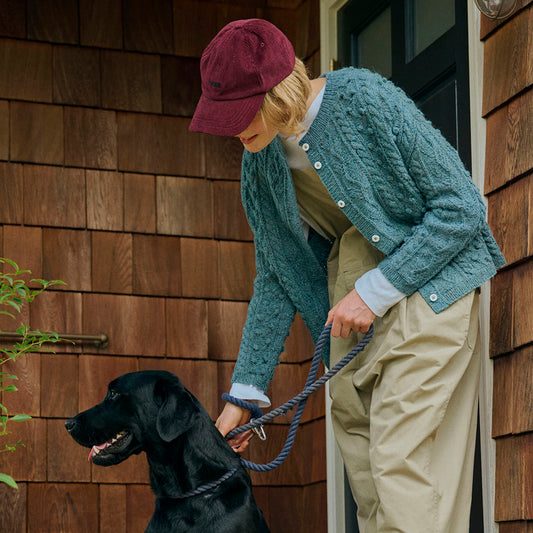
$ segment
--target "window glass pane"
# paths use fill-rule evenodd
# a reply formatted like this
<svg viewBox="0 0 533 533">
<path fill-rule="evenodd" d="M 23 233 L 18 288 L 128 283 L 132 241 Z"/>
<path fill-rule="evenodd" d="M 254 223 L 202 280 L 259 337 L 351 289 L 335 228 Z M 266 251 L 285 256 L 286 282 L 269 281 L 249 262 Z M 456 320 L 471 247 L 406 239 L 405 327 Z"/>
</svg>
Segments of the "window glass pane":
<svg viewBox="0 0 533 533">
<path fill-rule="evenodd" d="M 416 56 L 435 41 L 447 31 L 455 25 L 455 0 L 414 0 L 414 51 Z"/>
<path fill-rule="evenodd" d="M 379 73 L 388 78 L 392 75 L 391 29 L 391 10 L 390 6 L 374 19 L 361 31 L 355 37 L 356 64 L 361 67 L 367 68 Z"/>
</svg>

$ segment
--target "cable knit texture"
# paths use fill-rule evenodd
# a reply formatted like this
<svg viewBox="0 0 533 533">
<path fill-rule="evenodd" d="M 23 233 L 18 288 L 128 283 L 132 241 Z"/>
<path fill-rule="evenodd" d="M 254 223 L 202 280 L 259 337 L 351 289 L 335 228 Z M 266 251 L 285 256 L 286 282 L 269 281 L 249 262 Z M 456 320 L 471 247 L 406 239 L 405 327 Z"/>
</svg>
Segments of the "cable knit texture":
<svg viewBox="0 0 533 533">
<path fill-rule="evenodd" d="M 387 256 L 378 266 L 384 276 L 399 290 L 408 296 L 418 290 L 434 311 L 438 313 L 494 275 L 505 262 L 488 226 L 483 201 L 456 151 L 430 123 L 400 89 L 378 75 L 362 69 L 349 68 L 327 74 L 325 93 L 319 112 L 300 144 L 308 148 L 307 154 L 333 199 L 343 205 L 344 212 L 360 232 Z M 244 152 L 241 187 L 243 203 L 255 238 L 257 275 L 232 382 L 252 384 L 265 392 L 272 377 L 296 311 L 300 313 L 316 342 L 322 330 L 329 308 L 325 262 L 330 245 L 315 233 L 307 240 L 302 229 L 291 175 L 280 141 L 276 138 L 259 153 Z"/>
</svg>

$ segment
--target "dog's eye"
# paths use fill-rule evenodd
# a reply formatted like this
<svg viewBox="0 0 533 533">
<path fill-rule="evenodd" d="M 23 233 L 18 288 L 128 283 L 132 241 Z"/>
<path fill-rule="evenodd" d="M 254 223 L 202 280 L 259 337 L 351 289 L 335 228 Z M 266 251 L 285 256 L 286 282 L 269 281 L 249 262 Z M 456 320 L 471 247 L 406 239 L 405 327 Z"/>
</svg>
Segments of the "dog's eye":
<svg viewBox="0 0 533 533">
<path fill-rule="evenodd" d="M 108 393 L 108 398 L 111 399 L 117 399 L 120 395 L 121 394 L 116 391 L 112 390 L 109 390 Z"/>
</svg>

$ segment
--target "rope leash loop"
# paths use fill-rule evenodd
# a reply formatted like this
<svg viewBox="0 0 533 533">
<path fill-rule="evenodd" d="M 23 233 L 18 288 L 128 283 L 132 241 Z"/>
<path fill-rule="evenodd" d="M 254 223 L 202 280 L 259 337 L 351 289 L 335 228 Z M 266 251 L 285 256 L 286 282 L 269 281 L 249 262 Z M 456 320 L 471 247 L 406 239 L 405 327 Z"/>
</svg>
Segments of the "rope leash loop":
<svg viewBox="0 0 533 533">
<path fill-rule="evenodd" d="M 328 341 L 332 325 L 330 324 L 324 328 L 316 344 L 315 351 L 304 389 L 297 395 L 279 407 L 261 416 L 255 416 L 262 411 L 254 404 L 233 397 L 228 394 L 223 394 L 223 399 L 241 407 L 251 409 L 253 418 L 248 423 L 234 429 L 225 437 L 228 439 L 247 430 L 260 427 L 281 414 L 285 414 L 291 409 L 298 405 L 295 415 L 290 425 L 288 435 L 282 450 L 275 460 L 263 465 L 254 463 L 241 458 L 242 464 L 247 468 L 254 471 L 267 472 L 282 464 L 287 457 L 293 445 L 298 427 L 308 398 L 342 369 L 358 354 L 366 347 L 372 338 L 374 329 L 372 324 L 361 341 L 339 362 L 317 380 L 316 379 L 322 352 L 325 345 Z"/>
</svg>

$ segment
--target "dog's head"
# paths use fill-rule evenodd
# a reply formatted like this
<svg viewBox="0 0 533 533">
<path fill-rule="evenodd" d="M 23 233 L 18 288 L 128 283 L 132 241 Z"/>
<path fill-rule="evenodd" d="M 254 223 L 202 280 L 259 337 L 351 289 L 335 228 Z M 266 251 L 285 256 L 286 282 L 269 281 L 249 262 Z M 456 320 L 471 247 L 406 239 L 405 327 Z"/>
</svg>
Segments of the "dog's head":
<svg viewBox="0 0 533 533">
<path fill-rule="evenodd" d="M 66 428 L 70 434 L 80 445 L 91 448 L 89 459 L 99 466 L 108 466 L 120 463 L 133 454 L 137 454 L 151 445 L 173 441 L 189 430 L 194 423 L 201 409 L 200 404 L 187 390 L 177 376 L 166 371 L 141 371 L 122 375 L 109 384 L 107 393 L 103 401 L 66 422 Z"/>
</svg>

